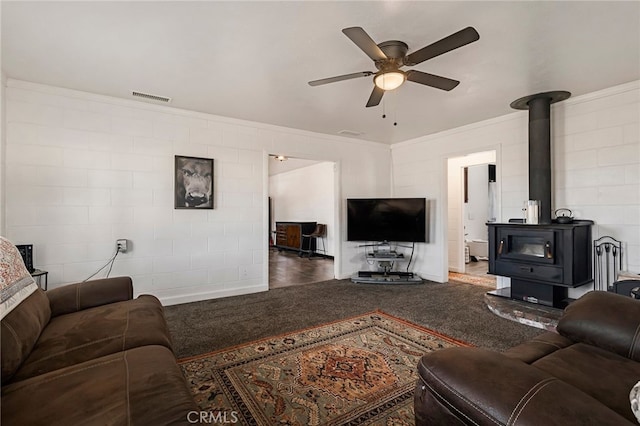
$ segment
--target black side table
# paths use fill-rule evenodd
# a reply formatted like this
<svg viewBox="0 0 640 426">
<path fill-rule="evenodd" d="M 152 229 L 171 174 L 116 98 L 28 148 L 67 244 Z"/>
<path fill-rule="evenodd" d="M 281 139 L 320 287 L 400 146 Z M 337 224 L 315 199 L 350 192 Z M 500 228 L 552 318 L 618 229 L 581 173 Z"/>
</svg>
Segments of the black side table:
<svg viewBox="0 0 640 426">
<path fill-rule="evenodd" d="M 46 291 L 47 290 L 48 282 L 48 271 L 38 270 L 40 269 L 35 269 L 31 274 L 32 277 L 36 278 L 37 283 L 40 287 L 41 288 Z M 44 276 L 44 288 L 42 285 L 42 279 Z"/>
</svg>

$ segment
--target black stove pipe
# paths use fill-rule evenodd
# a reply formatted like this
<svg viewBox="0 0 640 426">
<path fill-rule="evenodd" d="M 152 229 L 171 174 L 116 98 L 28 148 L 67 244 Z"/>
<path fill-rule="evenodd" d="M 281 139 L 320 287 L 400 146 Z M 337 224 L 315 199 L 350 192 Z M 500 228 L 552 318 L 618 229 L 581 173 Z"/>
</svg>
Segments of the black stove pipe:
<svg viewBox="0 0 640 426">
<path fill-rule="evenodd" d="M 540 200 L 539 224 L 552 224 L 552 179 L 550 109 L 550 104 L 570 98 L 571 93 L 564 91 L 554 91 L 535 94 L 521 98 L 511 103 L 512 109 L 529 109 L 529 200 Z"/>
</svg>

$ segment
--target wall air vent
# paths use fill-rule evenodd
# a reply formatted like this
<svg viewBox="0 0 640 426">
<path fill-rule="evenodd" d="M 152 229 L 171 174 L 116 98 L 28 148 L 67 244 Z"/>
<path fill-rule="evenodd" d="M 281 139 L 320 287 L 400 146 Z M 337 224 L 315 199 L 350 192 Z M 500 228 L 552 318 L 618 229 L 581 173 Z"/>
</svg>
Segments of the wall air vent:
<svg viewBox="0 0 640 426">
<path fill-rule="evenodd" d="M 355 137 L 360 136 L 364 133 L 362 132 L 347 130 L 342 130 L 337 133 L 344 136 L 346 136 Z"/>
<path fill-rule="evenodd" d="M 155 95 L 137 91 L 133 91 L 131 92 L 132 96 L 139 97 L 149 100 L 157 101 L 167 103 L 171 101 L 171 98 L 163 96 Z"/>
</svg>

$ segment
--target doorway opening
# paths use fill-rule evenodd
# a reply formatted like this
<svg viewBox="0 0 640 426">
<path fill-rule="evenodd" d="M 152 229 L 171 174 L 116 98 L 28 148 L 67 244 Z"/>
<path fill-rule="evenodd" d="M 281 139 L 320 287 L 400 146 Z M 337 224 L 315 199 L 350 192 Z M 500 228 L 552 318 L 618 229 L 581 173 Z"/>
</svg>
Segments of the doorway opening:
<svg viewBox="0 0 640 426">
<path fill-rule="evenodd" d="M 449 280 L 459 281 L 489 286 L 495 288 L 496 284 L 495 277 L 487 274 L 488 270 L 488 229 L 485 223 L 497 221 L 499 214 L 496 165 L 496 150 L 491 150 L 448 158 L 447 164 L 448 184 L 448 264 Z"/>
<path fill-rule="evenodd" d="M 269 201 L 268 276 L 270 289 L 325 281 L 334 278 L 336 266 L 334 261 L 336 233 L 336 163 L 275 155 L 269 155 L 268 165 L 269 177 L 268 191 Z"/>
</svg>

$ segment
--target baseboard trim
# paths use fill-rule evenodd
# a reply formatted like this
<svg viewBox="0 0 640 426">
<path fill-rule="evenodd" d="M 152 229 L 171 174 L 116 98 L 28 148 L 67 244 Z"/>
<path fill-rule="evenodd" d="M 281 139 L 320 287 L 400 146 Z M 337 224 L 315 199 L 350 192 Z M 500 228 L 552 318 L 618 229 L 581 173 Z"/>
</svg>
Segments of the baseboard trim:
<svg viewBox="0 0 640 426">
<path fill-rule="evenodd" d="M 195 293 L 183 295 L 159 297 L 158 298 L 161 302 L 163 306 L 167 306 L 200 301 L 225 297 L 236 296 L 262 292 L 269 290 L 268 285 L 262 285 L 241 288 L 233 289 Z"/>
<path fill-rule="evenodd" d="M 441 276 L 419 272 L 418 274 L 425 280 L 441 283 L 447 282 L 447 278 L 443 281 Z"/>
</svg>

